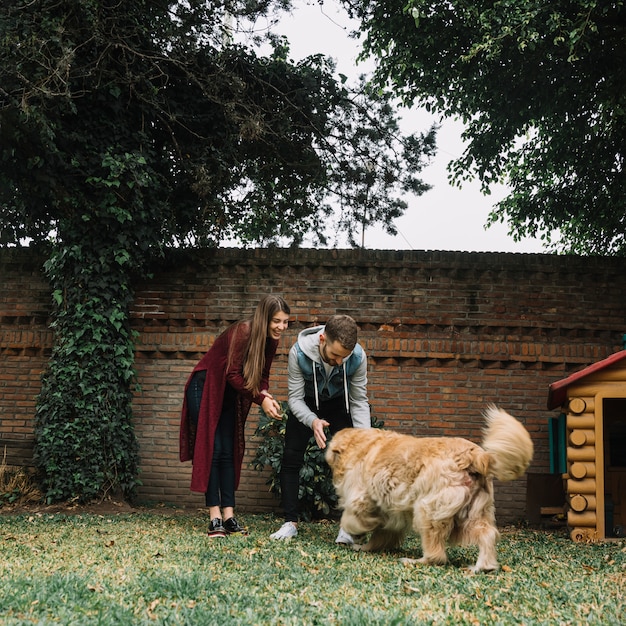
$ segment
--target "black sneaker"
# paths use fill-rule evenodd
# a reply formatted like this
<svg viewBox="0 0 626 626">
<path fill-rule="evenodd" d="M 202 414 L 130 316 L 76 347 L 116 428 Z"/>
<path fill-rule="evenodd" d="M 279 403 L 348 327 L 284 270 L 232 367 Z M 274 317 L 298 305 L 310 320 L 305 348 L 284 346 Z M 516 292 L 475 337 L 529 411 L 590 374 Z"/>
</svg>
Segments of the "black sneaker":
<svg viewBox="0 0 626 626">
<path fill-rule="evenodd" d="M 247 528 L 240 526 L 236 519 L 232 517 L 224 521 L 223 527 L 227 534 L 236 534 L 247 535 L 248 533 Z"/>
<path fill-rule="evenodd" d="M 208 536 L 211 538 L 223 538 L 227 536 L 227 533 L 224 527 L 220 518 L 216 518 L 210 521 L 208 532 Z"/>
</svg>

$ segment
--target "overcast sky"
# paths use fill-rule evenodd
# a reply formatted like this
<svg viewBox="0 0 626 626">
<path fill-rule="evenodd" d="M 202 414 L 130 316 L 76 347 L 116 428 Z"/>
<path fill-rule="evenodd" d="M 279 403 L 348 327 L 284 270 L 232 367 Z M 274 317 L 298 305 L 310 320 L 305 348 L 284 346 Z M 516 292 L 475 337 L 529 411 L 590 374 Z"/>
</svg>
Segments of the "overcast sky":
<svg viewBox="0 0 626 626">
<path fill-rule="evenodd" d="M 480 194 L 478 182 L 465 183 L 460 190 L 448 184 L 446 166 L 450 160 L 463 154 L 463 144 L 460 138 L 463 125 L 452 120 L 444 120 L 437 136 L 437 155 L 430 166 L 422 172 L 421 178 L 434 188 L 417 198 L 406 197 L 409 207 L 404 216 L 396 221 L 398 236 L 386 235 L 381 228 L 369 228 L 365 234 L 365 247 L 371 249 L 445 250 L 467 251 L 542 252 L 541 241 L 532 239 L 515 242 L 507 233 L 507 225 L 497 224 L 486 230 L 484 226 L 493 204 L 506 195 L 506 188 L 493 189 L 490 197 Z M 352 77 L 368 72 L 372 65 L 356 65 L 359 44 L 347 35 L 355 26 L 332 0 L 321 5 L 315 0 L 294 0 L 295 9 L 292 16 L 284 19 L 272 30 L 287 36 L 291 44 L 291 56 L 296 61 L 311 54 L 322 53 L 335 59 L 338 71 Z M 423 110 L 401 112 L 405 132 L 424 132 L 437 120 Z M 338 243 L 338 247 L 345 247 L 346 241 Z"/>
</svg>

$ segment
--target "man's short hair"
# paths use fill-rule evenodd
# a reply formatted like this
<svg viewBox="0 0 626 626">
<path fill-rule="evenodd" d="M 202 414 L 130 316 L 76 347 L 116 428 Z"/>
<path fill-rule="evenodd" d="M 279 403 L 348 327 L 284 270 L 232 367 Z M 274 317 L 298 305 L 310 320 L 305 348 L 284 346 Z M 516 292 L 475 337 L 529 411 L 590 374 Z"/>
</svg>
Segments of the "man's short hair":
<svg viewBox="0 0 626 626">
<path fill-rule="evenodd" d="M 327 340 L 332 343 L 336 341 L 340 343 L 343 348 L 352 352 L 357 342 L 358 329 L 355 320 L 351 317 L 347 315 L 332 315 L 326 323 L 324 333 Z"/>
</svg>

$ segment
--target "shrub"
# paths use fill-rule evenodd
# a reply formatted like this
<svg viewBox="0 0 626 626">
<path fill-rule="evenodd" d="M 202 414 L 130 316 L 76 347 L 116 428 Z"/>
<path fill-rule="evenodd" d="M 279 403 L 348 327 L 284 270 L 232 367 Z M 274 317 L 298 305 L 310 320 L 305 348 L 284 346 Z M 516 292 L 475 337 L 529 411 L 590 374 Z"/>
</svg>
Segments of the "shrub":
<svg viewBox="0 0 626 626">
<path fill-rule="evenodd" d="M 299 498 L 300 513 L 303 519 L 309 521 L 317 518 L 338 516 L 338 499 L 332 483 L 332 473 L 324 457 L 325 451 L 318 447 L 312 435 L 305 452 L 304 463 L 300 471 Z M 282 418 L 278 420 L 270 418 L 261 409 L 258 427 L 254 434 L 261 439 L 254 458 L 253 465 L 256 470 L 261 471 L 268 465 L 271 469 L 267 483 L 271 492 L 281 497 L 280 475 L 283 454 L 286 424 L 290 413 L 286 402 L 282 402 Z M 372 416 L 372 427 L 381 428 L 385 423 Z"/>
</svg>

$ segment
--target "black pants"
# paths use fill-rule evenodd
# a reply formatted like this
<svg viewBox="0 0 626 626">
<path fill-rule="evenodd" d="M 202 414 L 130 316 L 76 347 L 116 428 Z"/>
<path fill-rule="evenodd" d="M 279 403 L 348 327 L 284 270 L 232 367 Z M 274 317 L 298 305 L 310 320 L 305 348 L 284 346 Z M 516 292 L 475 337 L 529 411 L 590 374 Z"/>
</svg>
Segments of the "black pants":
<svg viewBox="0 0 626 626">
<path fill-rule="evenodd" d="M 285 517 L 285 521 L 297 522 L 299 517 L 298 512 L 299 474 L 304 462 L 304 455 L 309 441 L 313 435 L 312 429 L 306 426 L 290 413 L 287 422 L 281 472 L 281 481 L 282 503 Z M 350 415 L 346 410 L 344 397 L 340 397 L 321 404 L 318 411 L 307 398 L 307 403 L 320 419 L 328 421 L 331 435 L 345 428 L 349 428 L 353 426 Z"/>
<path fill-rule="evenodd" d="M 211 470 L 205 500 L 206 506 L 235 507 L 235 500 L 234 434 L 235 428 L 235 392 L 227 383 L 220 418 L 215 433 Z M 187 401 L 189 418 L 193 425 L 197 426 L 201 401 L 205 380 L 206 372 L 200 371 L 194 374 L 187 389 Z"/>
</svg>

